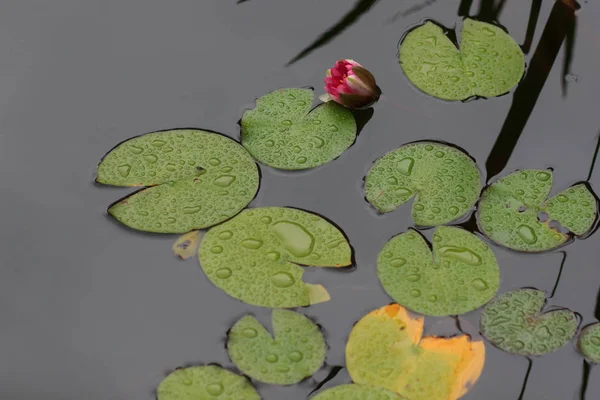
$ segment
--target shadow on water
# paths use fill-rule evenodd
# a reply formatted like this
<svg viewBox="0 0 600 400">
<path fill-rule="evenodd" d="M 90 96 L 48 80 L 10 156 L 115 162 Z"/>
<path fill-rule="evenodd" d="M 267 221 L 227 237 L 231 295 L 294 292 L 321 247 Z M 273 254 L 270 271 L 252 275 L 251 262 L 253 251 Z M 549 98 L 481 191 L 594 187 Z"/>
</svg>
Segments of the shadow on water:
<svg viewBox="0 0 600 400">
<path fill-rule="evenodd" d="M 589 379 L 591 371 L 591 365 L 587 360 L 583 360 L 583 371 L 582 376 L 583 374 L 582 382 L 579 394 L 580 396 L 580 400 L 585 400 L 585 396 L 587 389 L 589 381 Z"/>
<path fill-rule="evenodd" d="M 318 392 L 324 385 L 336 377 L 339 373 L 339 372 L 345 367 L 336 365 L 332 367 L 329 373 L 325 378 L 323 381 L 319 382 L 315 388 L 307 395 L 310 396 L 314 393 Z"/>
<path fill-rule="evenodd" d="M 518 400 L 523 400 L 526 389 L 533 364 L 533 360 L 532 359 L 527 357 L 528 363 L 529 363 L 522 387 Z"/>
<path fill-rule="evenodd" d="M 553 298 L 555 294 L 559 284 L 559 282 L 562 276 L 563 268 L 565 264 L 567 258 L 567 254 L 565 251 L 561 251 L 562 255 L 563 255 L 559 270 L 556 281 L 551 293 L 550 298 Z"/>
</svg>

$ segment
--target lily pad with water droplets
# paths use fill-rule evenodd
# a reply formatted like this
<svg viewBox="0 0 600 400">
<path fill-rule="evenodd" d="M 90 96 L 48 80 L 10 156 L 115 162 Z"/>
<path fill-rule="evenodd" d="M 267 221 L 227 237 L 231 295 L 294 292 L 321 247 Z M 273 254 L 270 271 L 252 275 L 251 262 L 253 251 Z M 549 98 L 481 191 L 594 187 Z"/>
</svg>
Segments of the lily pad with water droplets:
<svg viewBox="0 0 600 400">
<path fill-rule="evenodd" d="M 272 315 L 273 337 L 253 316 L 245 316 L 235 323 L 228 335 L 227 348 L 230 358 L 240 371 L 254 379 L 270 384 L 283 385 L 295 384 L 317 372 L 324 362 L 326 351 L 326 344 L 320 328 L 308 318 L 302 314 L 287 310 L 274 310 Z"/>
<path fill-rule="evenodd" d="M 567 189 L 547 200 L 548 195 L 552 187 L 552 170 L 524 170 L 515 172 L 498 180 L 485 189 L 478 207 L 477 218 L 481 232 L 498 244 L 518 251 L 535 252 L 550 250 L 568 242 L 574 236 L 580 236 L 590 231 L 595 221 L 597 213 L 597 200 L 585 184 L 578 184 Z"/>
<path fill-rule="evenodd" d="M 578 342 L 578 347 L 580 351 L 584 356 L 589 361 L 597 364 L 600 363 L 600 323 L 596 323 L 588 326 L 583 329 L 580 335 Z"/>
<path fill-rule="evenodd" d="M 367 314 L 352 329 L 346 348 L 346 362 L 349 373 L 354 383 L 376 386 L 395 392 L 407 399 L 414 400 L 455 400 L 465 395 L 480 376 L 485 362 L 485 347 L 483 341 L 475 341 L 464 335 L 449 338 L 433 337 L 422 338 L 423 328 L 423 317 L 413 317 L 402 307 L 397 304 L 392 304 Z"/>
<path fill-rule="evenodd" d="M 459 149 L 437 142 L 418 142 L 405 145 L 379 158 L 369 171 L 365 179 L 366 198 L 379 212 L 386 213 L 394 210 L 415 196 L 415 200 L 412 209 L 412 216 L 415 223 L 421 226 L 432 226 L 444 224 L 463 217 L 475 205 L 481 190 L 481 180 L 478 168 L 472 159 Z"/>
<path fill-rule="evenodd" d="M 460 49 L 452 42 L 441 27 L 432 22 L 427 22 L 408 33 L 401 43 L 399 56 L 401 65 L 408 79 L 423 92 L 438 98 L 448 100 L 464 100 L 474 96 L 493 97 L 506 93 L 520 81 L 524 72 L 524 56 L 518 44 L 501 28 L 491 24 L 465 18 L 461 34 Z"/>
<path fill-rule="evenodd" d="M 546 303 L 546 298 L 544 292 L 533 289 L 521 289 L 502 294 L 492 301 L 485 307 L 481 317 L 481 333 L 495 346 L 507 352 L 529 356 L 537 356 L 549 353 L 557 350 L 573 339 L 577 331 L 579 323 L 577 315 L 569 310 L 565 309 L 559 309 L 543 313 L 543 309 Z"/>
<path fill-rule="evenodd" d="M 157 389 L 157 400 L 260 400 L 260 396 L 256 391 L 247 378 L 226 370 L 217 366 L 210 365 L 208 366 L 196 366 L 177 369 L 168 375 L 160 384 Z"/>
<path fill-rule="evenodd" d="M 350 266 L 352 262 L 352 249 L 341 231 L 323 218 L 307 212 L 290 208 L 269 207 L 245 210 L 233 219 L 211 229 L 204 237 L 199 252 L 200 263 L 204 271 L 212 282 L 231 296 L 250 304 L 274 308 L 287 308 L 305 306 L 328 300 L 327 291 L 320 285 L 307 284 L 302 281 L 303 269 L 299 266 L 334 267 Z"/>
<path fill-rule="evenodd" d="M 198 130 L 179 129 L 146 134 L 130 139 L 118 145 L 105 156 L 98 166 L 97 179 L 99 183 L 117 186 L 149 186 L 121 200 L 110 207 L 108 212 L 123 224 L 138 230 L 161 233 L 184 233 L 194 229 L 202 229 L 219 223 L 237 214 L 254 198 L 259 186 L 259 175 L 257 165 L 247 151 L 235 141 L 219 134 Z"/>
<path fill-rule="evenodd" d="M 290 88 L 277 90 L 257 99 L 255 108 L 245 112 L 241 120 L 242 143 L 259 162 L 277 168 L 287 170 L 299 170 L 313 168 L 331 161 L 338 157 L 354 143 L 357 133 L 357 126 L 352 113 L 334 102 L 329 102 L 320 105 L 311 111 L 314 95 L 313 89 Z"/>
<path fill-rule="evenodd" d="M 391 239 L 383 248 L 378 256 L 377 265 L 378 276 L 386 292 L 397 302 L 413 311 L 426 315 L 436 316 L 459 315 L 476 309 L 492 299 L 499 287 L 499 269 L 494 254 L 485 243 L 476 236 L 460 228 L 441 226 L 436 229 L 433 238 L 433 255 L 425 239 L 418 233 L 412 229 Z"/>
<path fill-rule="evenodd" d="M 388 390 L 372 386 L 355 384 L 347 384 L 345 385 L 340 385 L 327 390 L 311 398 L 311 400 L 341 400 L 339 399 L 348 400 L 400 400 L 404 399 L 394 392 L 388 391 Z"/>
</svg>

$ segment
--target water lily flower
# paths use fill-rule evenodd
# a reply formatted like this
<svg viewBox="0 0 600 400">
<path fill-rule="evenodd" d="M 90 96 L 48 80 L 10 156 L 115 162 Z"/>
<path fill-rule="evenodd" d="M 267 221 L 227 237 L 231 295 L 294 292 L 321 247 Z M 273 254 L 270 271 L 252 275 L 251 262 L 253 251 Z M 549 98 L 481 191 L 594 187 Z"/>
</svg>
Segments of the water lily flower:
<svg viewBox="0 0 600 400">
<path fill-rule="evenodd" d="M 324 102 L 332 100 L 348 108 L 360 109 L 369 107 L 379 99 L 381 92 L 372 73 L 354 60 L 347 59 L 343 60 L 338 60 L 333 67 L 326 72 L 326 76 L 324 80 L 326 94 L 319 98 Z"/>
</svg>

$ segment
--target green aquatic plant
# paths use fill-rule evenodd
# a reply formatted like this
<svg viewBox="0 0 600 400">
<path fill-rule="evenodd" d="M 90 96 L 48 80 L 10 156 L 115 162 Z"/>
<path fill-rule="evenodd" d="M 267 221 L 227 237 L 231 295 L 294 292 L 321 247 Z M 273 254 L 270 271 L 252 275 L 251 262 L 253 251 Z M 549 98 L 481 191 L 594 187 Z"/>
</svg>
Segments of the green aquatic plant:
<svg viewBox="0 0 600 400">
<path fill-rule="evenodd" d="M 597 323 L 586 326 L 582 331 L 579 337 L 578 342 L 578 347 L 580 351 L 587 360 L 596 364 L 600 363 L 600 323 Z"/>
<path fill-rule="evenodd" d="M 373 386 L 354 384 L 347 384 L 345 385 L 339 385 L 325 391 L 311 398 L 311 400 L 341 400 L 339 399 L 348 400 L 402 400 L 403 398 L 394 392 Z"/>
</svg>

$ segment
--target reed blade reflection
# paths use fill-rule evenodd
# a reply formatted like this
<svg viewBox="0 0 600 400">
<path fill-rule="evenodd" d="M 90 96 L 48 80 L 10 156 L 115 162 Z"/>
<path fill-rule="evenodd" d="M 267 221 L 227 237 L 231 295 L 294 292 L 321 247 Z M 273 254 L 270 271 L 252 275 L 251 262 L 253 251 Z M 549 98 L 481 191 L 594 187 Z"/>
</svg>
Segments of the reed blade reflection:
<svg viewBox="0 0 600 400">
<path fill-rule="evenodd" d="M 531 358 L 527 358 L 527 359 L 529 363 L 522 387 L 518 400 L 522 400 L 524 399 L 524 395 L 526 391 L 527 386 L 529 377 L 530 375 L 533 364 L 533 360 Z"/>
<path fill-rule="evenodd" d="M 338 374 L 343 368 L 342 366 L 333 366 L 330 371 L 326 378 L 323 381 L 319 382 L 315 389 L 310 392 L 308 396 L 310 396 L 314 393 L 319 391 L 325 384 L 335 378 Z"/>
<path fill-rule="evenodd" d="M 580 400 L 585 400 L 585 396 L 587 389 L 588 386 L 591 369 L 591 364 L 585 360 L 583 362 L 583 367 L 582 382 L 579 395 L 580 395 Z"/>
<path fill-rule="evenodd" d="M 594 153 L 590 167 L 587 179 L 588 183 L 591 180 L 595 166 L 599 150 L 600 150 L 600 132 L 597 137 L 597 141 Z"/>
<path fill-rule="evenodd" d="M 524 44 L 522 45 L 522 49 L 525 54 L 527 54 L 530 52 L 532 43 L 540 13 L 542 2 L 542 0 L 532 0 L 531 6 Z"/>
<path fill-rule="evenodd" d="M 353 24 L 364 14 L 371 10 L 374 5 L 381 0 L 359 0 L 355 5 L 353 9 L 349 12 L 339 21 L 325 32 L 318 37 L 314 42 L 304 49 L 288 62 L 287 66 L 291 65 L 307 56 L 315 50 L 325 45 L 339 35 Z"/>
</svg>

